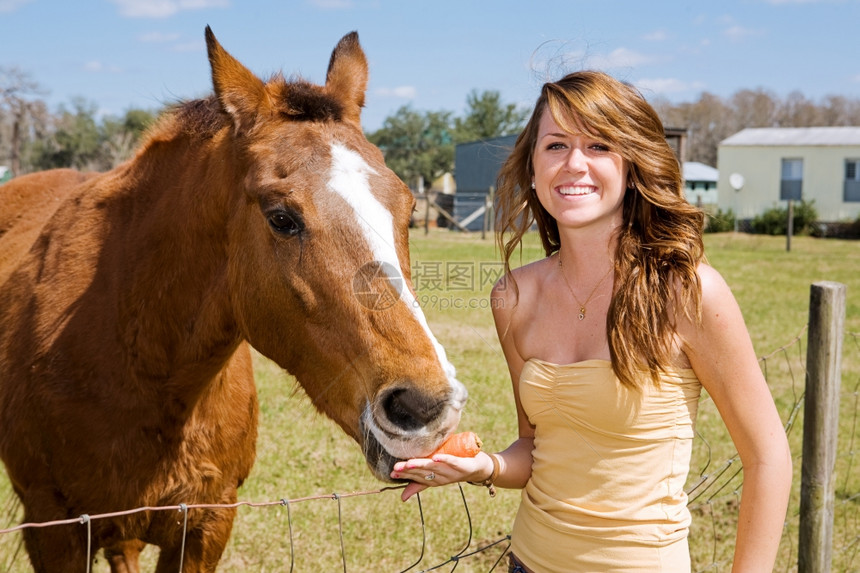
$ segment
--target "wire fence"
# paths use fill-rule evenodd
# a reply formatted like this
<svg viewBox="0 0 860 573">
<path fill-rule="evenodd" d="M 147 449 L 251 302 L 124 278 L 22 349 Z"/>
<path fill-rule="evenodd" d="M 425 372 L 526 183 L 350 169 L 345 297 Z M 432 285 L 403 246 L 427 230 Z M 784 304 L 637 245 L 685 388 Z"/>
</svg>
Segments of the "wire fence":
<svg viewBox="0 0 860 573">
<path fill-rule="evenodd" d="M 727 456 L 722 451 L 722 457 L 715 459 L 712 444 L 731 445 L 723 427 L 702 428 L 711 417 L 718 417 L 714 403 L 706 393 L 700 402 L 694 456 L 702 464 L 697 477 L 688 488 L 689 508 L 693 516 L 690 541 L 693 571 L 720 571 L 731 567 L 743 479 L 742 467 L 737 451 L 731 448 Z M 786 434 L 790 437 L 803 405 L 804 352 L 802 348 L 806 327 L 792 341 L 758 360 L 770 388 L 781 388 L 786 397 L 783 401 L 783 417 Z M 788 562 L 797 557 L 794 545 L 797 529 L 792 527 L 790 517 L 786 520 L 780 545 L 781 558 Z M 800 453 L 792 448 L 795 470 L 799 465 Z M 796 507 L 789 506 L 788 516 L 796 514 Z M 795 494 L 789 504 L 796 505 Z M 795 478 L 792 489 L 799 486 Z M 778 372 L 782 380 L 775 380 Z"/>
<path fill-rule="evenodd" d="M 727 571 L 731 568 L 743 480 L 743 468 L 735 449 L 716 456 L 712 444 L 732 445 L 723 428 L 708 425 L 709 418 L 719 416 L 712 401 L 705 395 L 701 400 L 694 458 L 702 464 L 697 476 L 693 473 L 688 487 L 689 505 L 693 518 L 690 537 L 691 555 L 694 571 Z M 844 355 L 849 366 L 843 368 L 840 401 L 840 427 L 835 470 L 837 481 L 833 511 L 832 571 L 846 573 L 860 571 L 860 473 L 857 468 L 857 450 L 860 438 L 860 333 L 845 333 Z M 805 327 L 792 341 L 760 359 L 761 368 L 780 408 L 792 454 L 794 470 L 791 495 L 775 570 L 789 572 L 798 571 L 798 537 L 800 514 L 801 467 L 803 454 L 799 424 L 802 428 L 806 371 Z"/>
<path fill-rule="evenodd" d="M 729 571 L 731 565 L 743 479 L 743 468 L 712 401 L 705 393 L 700 401 L 691 474 L 687 488 L 693 521 L 690 536 L 691 557 L 694 571 Z M 843 346 L 848 367 L 843 368 L 842 390 L 840 398 L 840 428 L 836 469 L 837 483 L 833 516 L 834 540 L 832 570 L 838 572 L 860 571 L 860 473 L 856 459 L 860 435 L 860 333 L 848 332 Z M 0 571 L 10 571 L 16 561 L 26 561 L 21 545 L 20 531 L 32 527 L 78 526 L 86 529 L 92 552 L 91 534 L 93 521 L 113 518 L 137 512 L 174 511 L 186 525 L 189 512 L 199 509 L 248 507 L 263 511 L 285 511 L 289 572 L 294 570 L 296 553 L 292 509 L 299 504 L 337 502 L 337 547 L 343 572 L 348 570 L 350 544 L 359 542 L 349 536 L 342 510 L 343 501 L 352 497 L 398 495 L 403 485 L 368 491 L 322 495 L 258 502 L 243 501 L 227 505 L 181 504 L 177 506 L 148 507 L 42 523 L 26 523 L 0 530 Z M 782 414 L 792 453 L 795 473 L 789 509 L 781 540 L 776 571 L 798 571 L 798 535 L 802 450 L 799 432 L 793 429 L 802 421 L 806 370 L 804 345 L 806 331 L 805 327 L 793 340 L 760 359 L 760 365 Z M 432 563 L 426 554 L 428 527 L 420 494 L 417 501 L 420 541 L 416 555 L 404 560 L 407 564 L 391 571 L 409 572 L 452 571 L 471 561 L 477 563 L 469 570 L 499 571 L 510 546 L 509 534 L 475 543 L 471 512 L 483 507 L 471 508 L 463 489 L 458 487 L 462 503 L 462 519 L 466 524 L 463 542 L 448 558 Z M 8 505 L 16 501 L 10 496 L 4 516 L 13 515 Z M 90 553 L 87 564 L 88 573 L 92 557 Z"/>
<path fill-rule="evenodd" d="M 230 504 L 188 504 L 142 507 L 128 510 L 91 515 L 84 514 L 74 518 L 35 523 L 24 523 L 0 530 L 0 540 L 10 534 L 19 533 L 25 529 L 75 525 L 86 529 L 87 541 L 87 556 L 86 571 L 90 573 L 95 551 L 92 542 L 92 523 L 96 521 L 147 512 L 176 512 L 182 524 L 183 552 L 189 512 L 198 509 L 231 509 L 246 507 L 267 510 L 281 510 L 286 512 L 289 553 L 289 571 L 294 572 L 296 551 L 291 508 L 299 504 L 324 500 L 337 502 L 339 550 L 343 572 L 348 571 L 347 544 L 342 508 L 342 500 L 355 497 L 381 495 L 401 490 L 406 486 L 400 485 L 373 490 L 347 493 L 336 493 L 260 502 L 241 501 Z M 423 573 L 446 569 L 453 571 L 462 562 L 483 554 L 493 552 L 490 571 L 495 571 L 505 556 L 510 545 L 510 536 L 506 535 L 495 540 L 474 545 L 471 512 L 462 485 L 457 484 L 462 502 L 463 516 L 467 524 L 466 537 L 461 548 L 443 561 L 420 568 L 425 559 L 425 550 L 427 546 L 427 525 L 425 521 L 423 504 L 420 493 L 416 495 L 421 535 L 420 551 L 414 561 L 403 569 L 397 569 L 401 573 Z M 20 538 L 15 541 L 17 545 L 0 564 L 0 572 L 10 571 L 17 560 L 22 557 L 21 550 L 22 543 Z M 180 562 L 179 573 L 184 566 Z"/>
</svg>

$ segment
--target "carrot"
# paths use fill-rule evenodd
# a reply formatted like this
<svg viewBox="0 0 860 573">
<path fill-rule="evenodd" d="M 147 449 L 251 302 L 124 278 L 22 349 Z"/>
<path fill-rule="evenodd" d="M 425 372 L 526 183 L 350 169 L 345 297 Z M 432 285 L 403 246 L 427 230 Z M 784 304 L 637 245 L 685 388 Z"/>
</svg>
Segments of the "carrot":
<svg viewBox="0 0 860 573">
<path fill-rule="evenodd" d="M 461 457 L 475 457 L 482 448 L 482 442 L 475 432 L 468 431 L 451 435 L 433 454 L 446 454 Z"/>
</svg>

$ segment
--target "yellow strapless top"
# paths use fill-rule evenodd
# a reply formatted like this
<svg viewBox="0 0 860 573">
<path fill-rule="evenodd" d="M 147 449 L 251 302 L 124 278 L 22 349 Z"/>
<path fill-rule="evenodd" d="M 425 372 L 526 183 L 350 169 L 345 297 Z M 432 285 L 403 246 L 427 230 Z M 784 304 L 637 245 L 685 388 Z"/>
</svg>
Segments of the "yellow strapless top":
<svg viewBox="0 0 860 573">
<path fill-rule="evenodd" d="M 639 389 L 629 389 L 621 385 L 607 360 L 589 360 L 563 366 L 531 358 L 524 365 L 519 383 L 519 395 L 526 414 L 536 430 L 532 476 L 522 492 L 522 500 L 512 533 L 512 550 L 532 571 L 690 571 L 686 540 L 690 519 L 684 487 L 689 469 L 695 419 L 701 386 L 692 369 L 677 369 L 663 375 L 658 386 L 646 380 Z"/>
</svg>

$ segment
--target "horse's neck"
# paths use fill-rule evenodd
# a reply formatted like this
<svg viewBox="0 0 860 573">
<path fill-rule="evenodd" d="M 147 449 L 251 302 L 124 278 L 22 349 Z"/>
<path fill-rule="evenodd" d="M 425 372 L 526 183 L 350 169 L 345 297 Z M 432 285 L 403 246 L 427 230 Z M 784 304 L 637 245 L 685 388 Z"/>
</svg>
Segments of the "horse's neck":
<svg viewBox="0 0 860 573">
<path fill-rule="evenodd" d="M 121 269 L 113 269 L 119 274 L 122 287 L 118 288 L 126 338 L 144 368 L 164 370 L 153 374 L 170 377 L 194 364 L 208 363 L 207 371 L 217 372 L 239 343 L 237 329 L 229 308 L 229 296 L 226 281 L 226 244 L 229 178 L 217 172 L 223 162 L 206 154 L 206 148 L 176 144 L 172 151 L 182 148 L 183 153 L 144 152 L 131 164 L 122 180 L 123 189 L 116 212 L 124 232 L 122 248 Z"/>
</svg>

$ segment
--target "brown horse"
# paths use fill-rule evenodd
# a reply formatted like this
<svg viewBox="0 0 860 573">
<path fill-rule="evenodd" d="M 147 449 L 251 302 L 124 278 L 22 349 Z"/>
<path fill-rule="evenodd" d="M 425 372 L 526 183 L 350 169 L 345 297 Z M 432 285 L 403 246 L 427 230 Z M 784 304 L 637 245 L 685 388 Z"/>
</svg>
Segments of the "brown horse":
<svg viewBox="0 0 860 573">
<path fill-rule="evenodd" d="M 206 36 L 215 94 L 211 98 L 182 104 L 157 122 L 132 160 L 105 174 L 83 175 L 67 170 L 21 177 L 0 188 L 0 454 L 29 523 L 149 506 L 233 502 L 254 461 L 258 411 L 249 344 L 294 375 L 316 406 L 359 443 L 375 476 L 386 481 L 394 459 L 428 454 L 455 428 L 467 395 L 417 306 L 409 278 L 408 226 L 414 198 L 364 136 L 359 122 L 367 81 L 367 62 L 354 33 L 343 37 L 331 57 L 324 86 L 277 76 L 262 82 L 223 49 L 207 27 Z M 182 521 L 170 512 L 142 512 L 119 518 L 92 521 L 93 550 L 103 546 L 114 571 L 137 570 L 137 553 L 145 542 L 161 546 L 157 571 L 176 571 L 182 558 L 185 572 L 214 570 L 230 535 L 234 511 L 190 510 L 183 554 Z M 24 529 L 25 544 L 35 571 L 83 571 L 87 565 L 86 527 L 66 526 Z"/>
</svg>

